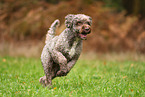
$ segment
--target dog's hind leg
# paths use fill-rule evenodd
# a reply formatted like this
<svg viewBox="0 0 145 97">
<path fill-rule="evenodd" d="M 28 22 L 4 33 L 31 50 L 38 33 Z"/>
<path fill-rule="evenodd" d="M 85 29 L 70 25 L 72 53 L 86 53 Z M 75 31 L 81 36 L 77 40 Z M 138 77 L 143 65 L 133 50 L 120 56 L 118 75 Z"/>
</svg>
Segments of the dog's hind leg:
<svg viewBox="0 0 145 97">
<path fill-rule="evenodd" d="M 60 21 L 58 19 L 54 21 L 48 31 L 46 35 L 46 38 L 45 43 L 46 43 L 55 36 L 57 26 L 58 27 L 60 23 Z"/>
<path fill-rule="evenodd" d="M 52 85 L 52 76 L 53 78 L 52 72 L 53 62 L 51 57 L 47 50 L 48 49 L 44 47 L 43 52 L 42 50 L 41 60 L 44 70 L 46 77 L 45 76 L 40 78 L 39 82 L 45 86 L 49 86 L 48 87 Z"/>
</svg>

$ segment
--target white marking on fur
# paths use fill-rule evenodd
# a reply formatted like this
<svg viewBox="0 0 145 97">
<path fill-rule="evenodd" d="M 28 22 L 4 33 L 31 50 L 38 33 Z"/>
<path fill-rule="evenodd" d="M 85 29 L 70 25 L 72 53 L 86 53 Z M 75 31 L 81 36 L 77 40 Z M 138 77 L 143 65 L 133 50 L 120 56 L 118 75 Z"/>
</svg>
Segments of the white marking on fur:
<svg viewBox="0 0 145 97">
<path fill-rule="evenodd" d="M 73 57 L 76 51 L 76 47 L 78 43 L 79 39 L 77 38 L 74 42 L 71 49 L 70 48 L 69 54 L 71 58 Z"/>
</svg>

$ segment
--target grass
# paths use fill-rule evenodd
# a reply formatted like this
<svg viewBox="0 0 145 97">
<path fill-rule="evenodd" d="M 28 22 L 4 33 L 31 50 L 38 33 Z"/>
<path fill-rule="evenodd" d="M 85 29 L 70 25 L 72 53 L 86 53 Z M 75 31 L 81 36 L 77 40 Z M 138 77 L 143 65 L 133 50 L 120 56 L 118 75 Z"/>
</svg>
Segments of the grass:
<svg viewBox="0 0 145 97">
<path fill-rule="evenodd" d="M 66 77 L 57 78 L 53 80 L 53 88 L 49 89 L 47 88 L 43 88 L 39 83 L 39 78 L 44 75 L 42 66 L 41 65 L 40 59 L 35 58 L 13 57 L 0 57 L 0 77 L 1 75 L 0 82 L 0 97 L 55 97 L 53 96 L 61 97 L 113 97 L 145 97 L 145 62 L 143 61 L 131 61 L 127 60 L 121 61 L 115 61 L 93 60 L 86 60 L 80 59 L 71 71 Z"/>
</svg>

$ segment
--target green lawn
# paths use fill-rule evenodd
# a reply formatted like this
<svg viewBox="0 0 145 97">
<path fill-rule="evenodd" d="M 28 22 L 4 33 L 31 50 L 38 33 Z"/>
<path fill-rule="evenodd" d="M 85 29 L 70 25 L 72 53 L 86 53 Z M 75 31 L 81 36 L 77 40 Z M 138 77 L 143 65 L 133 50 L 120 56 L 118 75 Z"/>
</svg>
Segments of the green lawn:
<svg viewBox="0 0 145 97">
<path fill-rule="evenodd" d="M 39 78 L 44 75 L 43 70 L 40 59 L 35 58 L 13 57 L 0 57 L 0 97 L 24 97 L 55 97 L 53 96 L 60 97 L 113 97 L 145 97 L 145 62 L 141 61 L 113 61 L 91 60 L 86 60 L 80 59 L 76 64 L 69 74 L 65 77 L 55 78 L 53 81 L 53 88 L 49 89 L 47 88 L 43 88 L 39 83 Z"/>
</svg>

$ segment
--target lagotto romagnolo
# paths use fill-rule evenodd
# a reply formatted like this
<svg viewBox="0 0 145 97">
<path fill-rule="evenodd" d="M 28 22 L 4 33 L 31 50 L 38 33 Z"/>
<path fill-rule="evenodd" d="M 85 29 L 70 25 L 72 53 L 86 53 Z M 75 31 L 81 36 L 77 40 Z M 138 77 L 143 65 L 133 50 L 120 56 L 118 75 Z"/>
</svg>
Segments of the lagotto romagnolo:
<svg viewBox="0 0 145 97">
<path fill-rule="evenodd" d="M 52 79 L 56 78 L 54 77 L 66 76 L 73 67 L 78 59 L 82 50 L 82 40 L 86 40 L 87 36 L 91 31 L 92 18 L 89 16 L 83 14 L 79 14 L 73 15 L 75 14 L 70 14 L 65 17 L 65 22 L 66 28 L 59 36 L 55 36 L 56 27 L 59 25 L 59 20 L 55 20 L 52 24 L 48 31 L 47 36 L 46 34 L 46 39 L 45 43 L 46 43 L 43 49 L 41 56 L 41 60 L 45 74 L 45 76 L 41 77 L 39 80 L 39 82 L 45 86 L 51 86 L 52 84 Z"/>
</svg>

